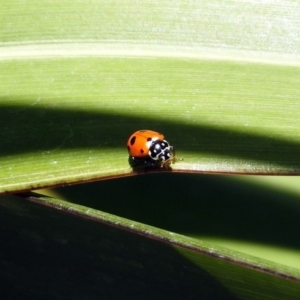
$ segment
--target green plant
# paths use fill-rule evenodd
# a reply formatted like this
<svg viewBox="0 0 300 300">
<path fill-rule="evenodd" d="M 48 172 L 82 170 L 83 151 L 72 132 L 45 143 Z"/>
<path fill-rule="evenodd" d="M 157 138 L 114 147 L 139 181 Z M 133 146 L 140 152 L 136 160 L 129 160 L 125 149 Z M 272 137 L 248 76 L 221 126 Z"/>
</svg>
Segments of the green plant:
<svg viewBox="0 0 300 300">
<path fill-rule="evenodd" d="M 297 299 L 299 292 L 299 266 L 277 257 L 268 261 L 231 250 L 257 246 L 287 256 L 298 255 L 297 218 L 299 207 L 298 178 L 241 177 L 200 175 L 204 173 L 252 175 L 299 175 L 299 49 L 298 3 L 268 3 L 221 1 L 192 1 L 171 3 L 167 1 L 120 2 L 76 1 L 27 3 L 16 0 L 1 4 L 0 79 L 0 93 L 1 146 L 0 150 L 1 234 L 5 243 L 1 275 L 3 291 L 17 295 L 60 297 L 94 298 L 100 293 L 103 298 L 149 298 L 182 297 L 181 292 L 186 291 L 185 299 L 194 297 L 232 299 Z M 162 131 L 184 160 L 175 164 L 172 171 L 134 176 L 127 162 L 126 140 L 133 131 L 145 128 Z M 53 190 L 51 198 L 27 191 L 73 184 L 70 188 Z M 86 187 L 79 183 L 101 180 Z M 50 290 L 41 290 L 46 281 Z M 33 253 L 36 260 L 25 261 Z M 159 286 L 161 293 L 155 292 L 153 286 Z M 74 284 L 63 279 L 70 276 Z"/>
</svg>

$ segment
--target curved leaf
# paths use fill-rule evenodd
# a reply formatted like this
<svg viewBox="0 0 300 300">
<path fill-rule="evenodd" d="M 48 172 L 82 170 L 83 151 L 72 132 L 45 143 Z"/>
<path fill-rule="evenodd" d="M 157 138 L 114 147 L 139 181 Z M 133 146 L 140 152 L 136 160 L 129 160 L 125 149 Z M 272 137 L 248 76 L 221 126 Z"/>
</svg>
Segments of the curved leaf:
<svg viewBox="0 0 300 300">
<path fill-rule="evenodd" d="M 29 5 L 16 0 L 2 5 L 2 18 L 0 50 L 0 101 L 2 126 L 1 135 L 1 193 L 130 174 L 124 143 L 131 132 L 140 128 L 149 128 L 163 132 L 184 160 L 174 166 L 174 171 L 279 174 L 299 174 L 299 112 L 298 108 L 299 88 L 299 47 L 297 15 L 298 3 L 281 4 L 247 2 L 241 7 L 239 2 L 210 1 L 198 3 L 194 1 L 171 3 L 167 1 L 137 3 L 129 0 L 121 8 L 115 0 L 104 3 L 92 1 L 66 1 L 62 4 L 43 0 L 43 5 Z"/>
</svg>

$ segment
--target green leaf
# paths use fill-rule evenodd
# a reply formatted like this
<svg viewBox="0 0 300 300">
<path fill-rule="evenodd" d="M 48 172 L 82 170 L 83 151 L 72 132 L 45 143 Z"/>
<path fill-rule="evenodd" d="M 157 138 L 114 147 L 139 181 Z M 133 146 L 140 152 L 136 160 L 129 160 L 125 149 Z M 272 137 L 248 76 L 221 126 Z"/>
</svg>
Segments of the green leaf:
<svg viewBox="0 0 300 300">
<path fill-rule="evenodd" d="M 37 8 L 22 1 L 11 1 L 2 5 L 2 17 L 0 52 L 0 117 L 2 121 L 0 158 L 1 168 L 1 192 L 23 190 L 74 182 L 130 174 L 125 146 L 126 139 L 135 130 L 145 128 L 161 131 L 176 148 L 178 155 L 184 160 L 174 166 L 174 171 L 279 174 L 299 174 L 299 80 L 299 41 L 296 37 L 299 30 L 296 13 L 298 4 L 280 5 L 246 3 L 241 7 L 239 3 L 218 1 L 214 2 L 145 2 L 142 6 L 130 1 L 120 8 L 117 2 L 71 1 L 56 3 L 45 1 Z"/>
<path fill-rule="evenodd" d="M 69 298 L 80 297 L 85 286 L 85 297 L 110 297 L 114 299 L 121 298 L 128 294 L 131 299 L 138 299 L 142 296 L 147 299 L 153 298 L 164 299 L 168 297 L 179 299 L 178 295 L 184 293 L 186 299 L 248 299 L 256 297 L 260 299 L 297 299 L 300 291 L 300 271 L 279 265 L 204 242 L 112 215 L 87 207 L 52 198 L 32 195 L 27 197 L 30 202 L 13 197 L 4 197 L 1 203 L 1 219 L 5 221 L 2 226 L 1 235 L 10 242 L 12 236 L 16 237 L 21 250 L 18 254 L 12 249 L 13 243 L 5 243 L 3 251 L 10 254 L 6 261 L 4 272 L 11 270 L 10 277 L 23 284 L 17 284 L 12 294 L 16 296 L 24 294 L 27 285 L 26 292 L 40 297 L 57 295 L 64 296 L 67 292 Z M 49 290 L 37 290 L 29 283 L 34 279 L 34 286 L 39 286 L 44 281 L 48 282 Z M 59 268 L 53 279 L 52 268 Z M 28 269 L 28 263 L 31 271 L 24 276 L 24 269 Z M 32 259 L 28 260 L 27 253 L 30 249 Z M 74 274 L 73 270 L 80 270 L 81 274 Z M 5 289 L 9 290 L 13 288 L 8 285 Z M 54 284 L 58 278 L 60 285 Z M 42 219 L 44 226 L 39 226 Z M 19 227 L 14 227 L 17 220 Z M 111 289 L 116 285 L 117 289 Z"/>
</svg>

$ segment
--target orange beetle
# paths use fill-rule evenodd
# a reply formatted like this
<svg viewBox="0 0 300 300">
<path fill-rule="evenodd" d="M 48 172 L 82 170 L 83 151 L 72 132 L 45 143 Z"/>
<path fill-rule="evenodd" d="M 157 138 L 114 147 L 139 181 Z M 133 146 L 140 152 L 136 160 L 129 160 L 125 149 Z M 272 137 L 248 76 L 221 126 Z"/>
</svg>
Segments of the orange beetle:
<svg viewBox="0 0 300 300">
<path fill-rule="evenodd" d="M 127 147 L 129 154 L 129 163 L 132 168 L 139 167 L 157 168 L 162 167 L 168 167 L 173 162 L 174 164 L 176 160 L 174 147 L 169 144 L 164 138 L 163 134 L 154 131 L 148 130 L 138 130 L 132 134 L 129 138 L 127 142 Z"/>
</svg>

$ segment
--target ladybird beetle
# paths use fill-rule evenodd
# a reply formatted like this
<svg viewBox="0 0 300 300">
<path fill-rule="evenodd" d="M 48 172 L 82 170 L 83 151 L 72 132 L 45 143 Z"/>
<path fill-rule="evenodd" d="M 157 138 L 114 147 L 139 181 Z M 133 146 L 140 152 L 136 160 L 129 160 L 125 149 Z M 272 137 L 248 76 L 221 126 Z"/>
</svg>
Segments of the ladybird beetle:
<svg viewBox="0 0 300 300">
<path fill-rule="evenodd" d="M 175 163 L 176 160 L 174 147 L 169 144 L 164 138 L 163 134 L 154 131 L 148 130 L 138 130 L 132 134 L 129 138 L 127 142 L 127 147 L 129 154 L 129 163 L 132 168 L 141 167 L 152 168 L 169 167 L 171 163 Z"/>
</svg>

